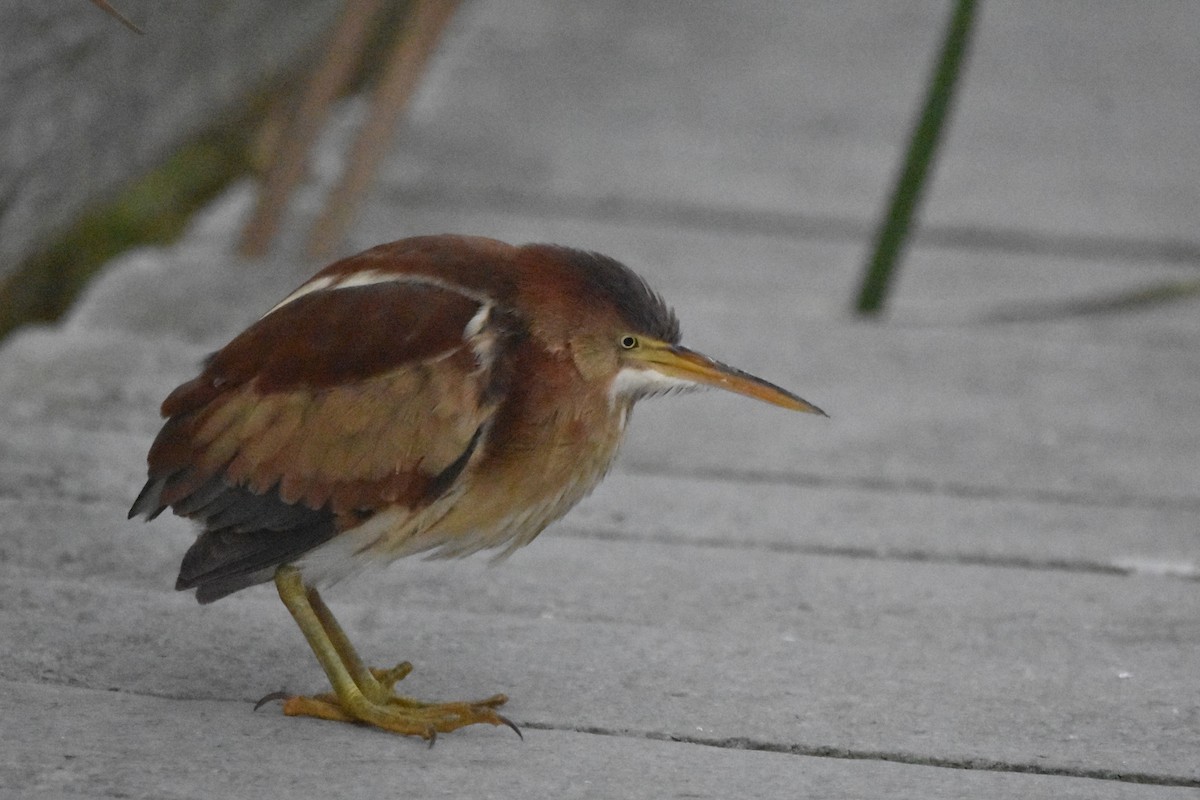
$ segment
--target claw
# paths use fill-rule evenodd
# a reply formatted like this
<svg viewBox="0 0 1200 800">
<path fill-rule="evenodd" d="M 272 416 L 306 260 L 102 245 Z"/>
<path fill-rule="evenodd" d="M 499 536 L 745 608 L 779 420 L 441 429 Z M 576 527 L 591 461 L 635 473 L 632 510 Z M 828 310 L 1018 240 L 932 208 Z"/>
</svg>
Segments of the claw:
<svg viewBox="0 0 1200 800">
<path fill-rule="evenodd" d="M 504 724 L 514 731 L 522 741 L 524 737 L 522 732 L 518 726 L 505 716 L 498 714 L 494 715 Z"/>
<path fill-rule="evenodd" d="M 256 711 L 269 702 L 279 700 L 285 700 L 291 695 L 284 691 L 275 691 L 265 695 L 256 702 L 253 708 Z"/>
</svg>

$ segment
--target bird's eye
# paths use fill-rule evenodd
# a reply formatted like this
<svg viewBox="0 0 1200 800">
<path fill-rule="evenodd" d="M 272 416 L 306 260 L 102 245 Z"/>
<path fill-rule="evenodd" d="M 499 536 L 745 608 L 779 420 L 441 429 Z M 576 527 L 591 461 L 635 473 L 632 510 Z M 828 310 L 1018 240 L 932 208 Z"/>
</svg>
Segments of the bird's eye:
<svg viewBox="0 0 1200 800">
<path fill-rule="evenodd" d="M 637 347 L 639 343 L 637 338 L 632 335 L 625 335 L 620 339 L 620 344 L 623 349 L 633 349 Z"/>
</svg>

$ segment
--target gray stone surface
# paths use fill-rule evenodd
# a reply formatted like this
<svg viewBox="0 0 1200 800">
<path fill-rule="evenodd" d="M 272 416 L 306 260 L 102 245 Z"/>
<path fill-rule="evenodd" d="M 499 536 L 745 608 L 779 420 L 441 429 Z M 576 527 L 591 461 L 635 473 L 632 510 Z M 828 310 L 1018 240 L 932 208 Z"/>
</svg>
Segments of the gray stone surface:
<svg viewBox="0 0 1200 800">
<path fill-rule="evenodd" d="M 126 522 L 162 397 L 210 351 L 275 302 L 314 268 L 293 254 L 327 173 L 306 188 L 277 256 L 244 264 L 229 249 L 252 192 L 240 185 L 204 213 L 179 245 L 122 256 L 61 326 L 22 331 L 0 351 L 0 715 L 23 721 L 20 736 L 0 739 L 0 785 L 24 797 L 816 797 L 1194 797 L 1200 785 L 1200 718 L 1194 666 L 1200 662 L 1200 443 L 1194 399 L 1200 392 L 1200 325 L 1195 300 L 1137 310 L 998 323 L 996 315 L 1194 277 L 1184 218 L 1199 148 L 1186 129 L 1143 130 L 1151 118 L 1172 124 L 1200 65 L 1179 63 L 1179 37 L 1195 7 L 1158 5 L 1150 15 L 1125 4 L 987 6 L 960 116 L 930 201 L 932 227 L 912 252 L 891 314 L 875 325 L 848 318 L 848 300 L 945 4 L 689 5 L 689 15 L 619 0 L 579 5 L 501 0 L 465 6 L 346 249 L 446 229 L 604 249 L 646 273 L 678 308 L 689 343 L 794 388 L 832 412 L 831 420 L 795 416 L 714 393 L 641 405 L 614 475 L 569 517 L 506 563 L 408 561 L 334 589 L 330 602 L 371 661 L 414 660 L 408 691 L 446 698 L 506 692 L 526 742 L 503 730 L 471 729 L 442 738 L 434 749 L 379 733 L 249 709 L 268 690 L 317 691 L 324 678 L 268 586 L 204 608 L 171 590 L 178 559 L 194 535 L 184 521 Z M 335 161 L 360 104 L 344 106 L 315 163 Z"/>
<path fill-rule="evenodd" d="M 676 211 L 693 207 L 796 214 L 836 232 L 841 221 L 865 222 L 882 209 L 882 189 L 893 173 L 943 25 L 946 4 L 929 0 L 851 0 L 826 8 L 769 0 L 748 7 L 710 0 L 680 4 L 627 1 L 580 5 L 549 0 L 476 4 L 467 8 L 463 52 L 430 84 L 406 131 L 401 155 L 384 170 L 388 183 L 469 197 L 501 192 L 525 198 L 609 200 L 616 206 L 654 201 Z M 929 223 L 1003 231 L 1191 242 L 1195 250 L 1195 209 L 1200 206 L 1200 173 L 1194 33 L 1200 26 L 1200 6 L 1184 0 L 1147 5 L 1081 0 L 1052 4 L 1023 0 L 984 6 L 969 72 L 928 208 Z"/>
<path fill-rule="evenodd" d="M 86 800 L 107 797 L 171 800 L 234 797 L 289 800 L 333 794 L 350 797 L 483 797 L 612 798 L 656 800 L 665 796 L 705 798 L 848 798 L 907 796 L 918 786 L 922 798 L 994 797 L 1165 800 L 1187 796 L 1186 790 L 1074 778 L 951 769 L 877 761 L 853 761 L 709 747 L 630 736 L 605 736 L 570 731 L 527 729 L 525 743 L 492 731 L 469 731 L 430 750 L 416 742 L 400 742 L 384 737 L 364 738 L 357 729 L 319 729 L 325 743 L 316 751 L 295 738 L 296 721 L 277 716 L 247 714 L 243 703 L 201 701 L 72 688 L 52 690 L 0 681 L 0 702 L 28 704 L 24 736 L 6 753 L 8 773 L 34 796 Z M 222 731 L 215 746 L 211 730 Z"/>
<path fill-rule="evenodd" d="M 261 2 L 209 4 L 169 0 L 126 0 L 114 4 L 147 33 L 138 37 L 85 0 L 10 3 L 0 30 L 0 187 L 0 279 L 17 266 L 23 258 L 91 206 L 111 196 L 123 184 L 149 170 L 219 116 L 287 70 L 314 57 L 338 5 L 332 0 L 265 0 Z"/>
<path fill-rule="evenodd" d="M 1026 764 L 1045 769 L 1192 776 L 1188 762 L 1200 746 L 1194 708 L 1188 705 L 1199 648 L 1193 584 L 1156 578 L 1128 579 L 1115 597 L 1098 604 L 1113 577 L 942 564 L 898 566 L 892 562 L 646 542 L 590 542 L 550 535 L 518 560 L 489 571 L 475 563 L 402 565 L 331 593 L 352 637 L 380 663 L 411 657 L 418 665 L 408 688 L 419 696 L 485 696 L 501 688 L 513 698 L 507 710 L 518 724 L 720 741 L 745 740 L 761 748 L 829 748 L 967 765 Z M 0 676 L 13 681 L 55 680 L 72 686 L 184 698 L 251 701 L 271 690 L 313 691 L 323 679 L 272 591 L 263 586 L 232 602 L 196 610 L 184 595 L 164 600 L 165 580 L 93 559 L 55 552 L 24 565 L 8 584 L 18 601 L 0 616 L 23 647 L 0 658 Z M 142 556 L 159 567 L 165 546 L 159 541 Z M 154 657 L 133 664 L 125 654 L 153 647 Z M 138 551 L 121 535 L 122 552 Z"/>
</svg>

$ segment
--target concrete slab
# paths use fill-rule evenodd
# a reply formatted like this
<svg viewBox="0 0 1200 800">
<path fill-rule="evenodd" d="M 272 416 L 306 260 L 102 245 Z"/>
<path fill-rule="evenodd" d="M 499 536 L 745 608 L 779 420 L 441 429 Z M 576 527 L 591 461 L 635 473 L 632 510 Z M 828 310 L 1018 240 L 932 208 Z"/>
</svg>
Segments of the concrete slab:
<svg viewBox="0 0 1200 800">
<path fill-rule="evenodd" d="M 1195 351 L 1155 350 L 1026 337 L 1001 331 L 980 332 L 779 321 L 770 338 L 710 336 L 709 331 L 731 331 L 756 312 L 751 303 L 735 309 L 701 314 L 692 345 L 794 389 L 833 414 L 829 421 L 795 417 L 723 394 L 642 404 L 635 416 L 624 455 L 628 466 L 659 472 L 780 476 L 787 473 L 832 476 L 960 494 L 987 494 L 985 487 L 1003 486 L 1006 495 L 1110 504 L 1148 503 L 1195 509 L 1197 487 L 1193 477 L 1200 437 L 1187 397 L 1195 396 L 1200 373 Z M 781 342 L 803 343 L 788 354 Z"/>
<path fill-rule="evenodd" d="M 1138 572 L 1200 579 L 1200 547 L 1194 509 L 1057 502 L 1009 496 L 973 496 L 903 487 L 853 485 L 839 481 L 767 480 L 688 476 L 637 471 L 628 466 L 619 469 L 559 525 L 565 535 L 617 540 L 703 543 L 710 546 L 874 558 L 943 561 L 1054 569 Z"/>
<path fill-rule="evenodd" d="M 819 747 L 979 766 L 996 763 L 1089 774 L 1110 771 L 1200 781 L 1190 758 L 1200 745 L 1191 673 L 1200 652 L 1200 598 L 1190 582 L 952 565 L 859 560 L 650 543 L 594 542 L 547 537 L 505 566 L 482 574 L 480 561 L 405 565 L 334 591 L 335 608 L 369 659 L 410 658 L 419 665 L 406 690 L 431 698 L 509 693 L 513 721 L 564 730 L 632 731 L 653 736 L 760 742 L 769 747 Z M 324 680 L 269 586 L 209 607 L 196 608 L 188 597 L 67 562 L 55 577 L 35 570 L 5 570 L 8 604 L 0 616 L 22 648 L 0 655 L 1 677 L 171 697 L 251 700 L 270 690 L 317 691 Z M 158 561 L 162 546 L 152 543 L 150 559 Z"/>
<path fill-rule="evenodd" d="M 495 189 L 535 198 L 643 198 L 751 211 L 788 211 L 834 225 L 872 219 L 881 209 L 948 12 L 943 2 L 846 2 L 824 9 L 771 0 L 729 6 L 716 0 L 689 4 L 686 25 L 674 6 L 615 0 L 581 6 L 534 0 L 472 5 L 457 22 L 452 48 L 421 95 L 382 176 L 386 183 L 419 190 L 437 186 L 474 194 Z M 1192 45 L 1200 8 L 1182 1 L 1156 6 L 1152 14 L 1130 4 L 1048 6 L 1037 2 L 1014 2 L 982 10 L 975 51 L 927 207 L 930 225 L 1195 243 L 1194 209 L 1200 206 L 1200 133 L 1191 114 L 1200 73 Z"/>
<path fill-rule="evenodd" d="M 152 800 L 223 797 L 253 797 L 267 800 L 330 795 L 349 799 L 395 795 L 456 798 L 486 775 L 480 796 L 518 796 L 532 800 L 607 797 L 771 798 L 797 796 L 851 798 L 881 795 L 944 798 L 1054 797 L 1108 800 L 1165 800 L 1182 797 L 1187 789 L 1063 777 L 966 770 L 724 749 L 636 737 L 526 728 L 524 742 L 492 731 L 466 731 L 427 750 L 421 743 L 264 713 L 252 714 L 242 702 L 188 701 L 118 692 L 57 688 L 0 681 L 0 706 L 23 706 L 24 734 L 0 762 L 0 782 L 29 788 L 29 795 L 71 799 L 117 797 Z"/>
<path fill-rule="evenodd" d="M 88 432 L 65 426 L 16 424 L 6 426 L 0 469 L 0 498 L 28 500 L 72 501 L 77 503 L 122 502 L 145 481 L 145 454 L 151 442 L 151 436 L 140 437 L 106 432 Z"/>
<path fill-rule="evenodd" d="M 144 338 L 131 333 L 97 329 L 68 333 L 56 328 L 26 328 L 7 340 L 0 354 L 0 395 L 6 399 L 0 418 L 13 425 L 67 425 L 79 431 L 129 432 L 152 438 L 161 424 L 157 407 L 176 385 L 195 375 L 210 348 L 182 341 Z"/>
</svg>

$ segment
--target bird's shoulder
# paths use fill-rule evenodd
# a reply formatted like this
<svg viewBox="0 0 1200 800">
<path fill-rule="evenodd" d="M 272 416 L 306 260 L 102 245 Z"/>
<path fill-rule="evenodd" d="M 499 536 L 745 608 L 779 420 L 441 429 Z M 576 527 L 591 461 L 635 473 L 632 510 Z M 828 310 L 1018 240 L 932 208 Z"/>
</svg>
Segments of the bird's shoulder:
<svg viewBox="0 0 1200 800">
<path fill-rule="evenodd" d="M 304 286 L 208 358 L 199 379 L 211 381 L 219 389 L 253 381 L 263 393 L 350 385 L 400 368 L 437 360 L 471 343 L 471 339 L 486 333 L 498 334 L 501 314 L 493 315 L 489 299 L 429 280 L 399 279 L 306 290 Z M 183 391 L 166 398 L 163 409 L 166 417 L 181 409 Z"/>
</svg>

